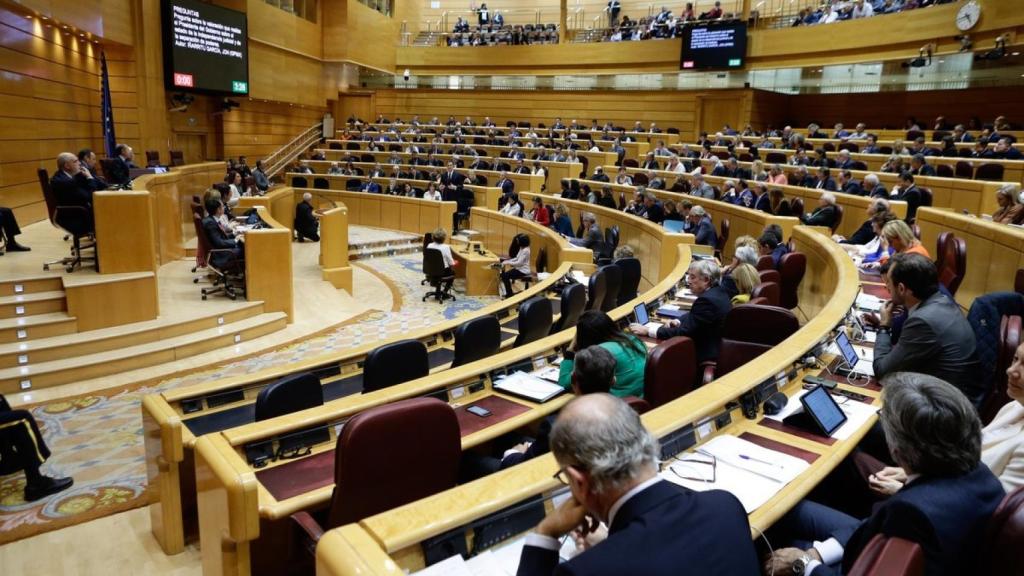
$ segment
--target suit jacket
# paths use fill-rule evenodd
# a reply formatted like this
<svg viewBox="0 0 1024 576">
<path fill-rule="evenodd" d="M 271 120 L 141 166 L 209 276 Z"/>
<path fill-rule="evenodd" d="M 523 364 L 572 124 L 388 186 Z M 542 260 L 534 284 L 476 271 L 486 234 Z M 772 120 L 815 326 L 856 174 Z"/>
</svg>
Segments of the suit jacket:
<svg viewBox="0 0 1024 576">
<path fill-rule="evenodd" d="M 594 181 L 604 182 L 606 183 L 611 181 L 608 175 L 603 173 L 598 174 L 594 174 L 590 179 Z"/>
<path fill-rule="evenodd" d="M 868 195 L 871 197 L 879 197 L 888 198 L 889 194 L 887 190 L 884 185 L 879 184 L 873 188 Z"/>
<path fill-rule="evenodd" d="M 988 384 L 977 377 L 982 371 L 977 355 L 975 334 L 957 304 L 941 293 L 937 292 L 910 311 L 902 328 L 898 343 L 892 344 L 890 335 L 882 332 L 878 333 L 874 349 L 873 369 L 877 378 L 899 371 L 917 372 L 931 375 L 946 381 L 958 388 L 977 406 L 987 392 Z"/>
<path fill-rule="evenodd" d="M 297 231 L 308 232 L 317 232 L 317 224 L 314 212 L 313 206 L 306 201 L 302 201 L 296 205 L 294 225 Z"/>
<path fill-rule="evenodd" d="M 80 172 L 74 176 L 70 176 L 62 170 L 58 170 L 51 179 L 50 185 L 57 204 L 64 206 L 80 206 L 91 208 L 92 194 L 95 188 L 93 183 Z"/>
<path fill-rule="evenodd" d="M 726 316 L 731 309 L 731 298 L 726 290 L 719 285 L 711 288 L 697 298 L 690 311 L 681 318 L 679 326 L 671 328 L 667 326 L 663 326 L 657 330 L 657 339 L 662 340 L 677 336 L 687 336 L 695 341 L 698 363 L 708 360 L 713 360 L 717 358 L 720 343 L 721 331 Z"/>
<path fill-rule="evenodd" d="M 918 170 L 912 172 L 916 175 L 925 176 L 936 176 L 936 169 L 932 166 L 927 164 L 923 164 Z"/>
<path fill-rule="evenodd" d="M 507 178 L 506 179 L 500 180 L 497 184 L 501 189 L 504 196 L 507 196 L 513 193 L 515 189 L 515 184 L 511 179 Z"/>
<path fill-rule="evenodd" d="M 381 189 L 380 185 L 375 182 L 368 180 L 360 186 L 360 191 L 364 192 L 373 193 L 381 193 Z"/>
<path fill-rule="evenodd" d="M 659 224 L 664 221 L 665 217 L 663 205 L 656 201 L 652 206 L 646 209 L 645 214 L 645 218 L 651 221 Z"/>
<path fill-rule="evenodd" d="M 816 208 L 809 216 L 802 217 L 805 225 L 812 226 L 823 226 L 832 228 L 837 217 L 837 209 L 832 205 Z"/>
<path fill-rule="evenodd" d="M 450 185 L 456 188 L 462 188 L 465 181 L 465 175 L 453 170 L 450 176 L 448 171 L 441 172 L 441 184 L 446 187 Z"/>
<path fill-rule="evenodd" d="M 835 180 L 830 177 L 823 181 L 821 181 L 816 179 L 813 187 L 817 189 L 821 189 L 831 191 L 836 191 L 837 188 Z"/>
<path fill-rule="evenodd" d="M 230 237 L 217 220 L 211 216 L 207 216 L 202 221 L 203 229 L 210 246 L 210 250 L 223 249 L 229 249 L 234 251 L 237 258 L 242 258 L 241 248 L 235 239 Z M 210 258 L 210 263 L 216 268 L 221 269 L 229 262 L 231 257 L 225 253 L 213 253 Z"/>
<path fill-rule="evenodd" d="M 879 505 L 870 517 L 855 526 L 832 535 L 844 546 L 843 561 L 843 573 L 848 572 L 871 538 L 877 534 L 903 538 L 917 543 L 922 547 L 925 558 L 925 575 L 940 576 L 972 573 L 977 570 L 978 555 L 983 546 L 987 522 L 1005 495 L 1001 484 L 984 464 L 980 464 L 971 471 L 959 477 L 920 477 L 906 484 L 902 489 Z M 813 576 L 821 576 L 836 573 L 834 568 L 820 566 L 813 571 Z"/>
<path fill-rule="evenodd" d="M 841 243 L 847 244 L 864 245 L 874 239 L 876 235 L 872 229 L 872 224 L 870 219 L 862 223 L 862 225 L 846 240 Z"/>
<path fill-rule="evenodd" d="M 865 193 L 860 183 L 852 180 L 844 184 L 841 191 L 848 194 L 861 196 Z"/>
<path fill-rule="evenodd" d="M 683 573 L 694 574 L 748 575 L 760 572 L 750 532 L 747 515 L 735 496 L 719 490 L 698 493 L 662 481 L 649 486 L 626 501 L 617 512 L 610 527 L 607 540 L 563 564 L 558 564 L 558 552 L 531 546 L 524 546 L 517 575 L 522 576 L 576 575 L 599 576 L 618 576 L 631 574 L 649 576 L 673 576 Z"/>
<path fill-rule="evenodd" d="M 110 164 L 111 174 L 107 174 L 109 181 L 114 184 L 118 184 L 122 185 L 126 184 L 131 180 L 130 175 L 130 169 L 137 167 L 134 164 L 125 160 L 121 157 L 117 155 Z"/>
<path fill-rule="evenodd" d="M 921 203 L 922 199 L 920 190 L 915 184 L 901 189 L 899 193 L 894 199 L 907 202 L 907 212 L 906 221 L 911 222 L 915 219 L 917 210 Z"/>
<path fill-rule="evenodd" d="M 698 224 L 694 232 L 695 238 L 695 244 L 714 247 L 717 242 L 717 236 L 714 224 L 711 222 L 710 218 L 704 217 Z"/>
</svg>

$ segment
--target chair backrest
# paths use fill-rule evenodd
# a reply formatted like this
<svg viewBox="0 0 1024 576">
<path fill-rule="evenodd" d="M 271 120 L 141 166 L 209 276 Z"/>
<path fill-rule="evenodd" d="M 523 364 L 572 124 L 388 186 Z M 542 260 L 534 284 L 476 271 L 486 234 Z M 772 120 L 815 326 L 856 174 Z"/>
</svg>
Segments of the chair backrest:
<svg viewBox="0 0 1024 576">
<path fill-rule="evenodd" d="M 255 421 L 261 421 L 306 409 L 321 406 L 324 402 L 322 388 L 319 378 L 307 371 L 283 377 L 260 391 L 255 402 Z"/>
<path fill-rule="evenodd" d="M 917 543 L 898 537 L 887 537 L 882 534 L 877 534 L 869 542 L 861 552 L 847 576 L 922 576 L 925 572 L 925 561 L 923 549 Z"/>
<path fill-rule="evenodd" d="M 800 217 L 804 215 L 804 203 L 802 199 L 797 197 L 790 200 L 790 206 L 792 214 L 797 217 Z"/>
<path fill-rule="evenodd" d="M 974 173 L 974 165 L 967 161 L 957 161 L 955 168 L 955 178 L 973 179 Z"/>
<path fill-rule="evenodd" d="M 308 188 L 308 181 L 306 177 L 302 176 L 292 177 L 292 186 L 295 188 Z"/>
<path fill-rule="evenodd" d="M 716 379 L 723 376 L 772 349 L 769 345 L 727 339 L 722 338 L 714 371 Z"/>
<path fill-rule="evenodd" d="M 39 180 L 43 196 L 47 207 L 48 217 L 52 224 L 56 226 L 54 219 L 57 205 L 56 200 L 51 187 L 47 169 L 41 168 L 37 170 L 37 176 Z"/>
<path fill-rule="evenodd" d="M 867 171 L 867 164 L 863 161 L 856 160 L 851 163 L 851 170 Z"/>
<path fill-rule="evenodd" d="M 454 335 L 454 356 L 451 367 L 455 367 L 465 364 L 496 354 L 500 350 L 501 338 L 500 325 L 498 319 L 492 314 L 466 321 L 457 328 Z"/>
<path fill-rule="evenodd" d="M 622 164 L 622 165 L 626 167 L 637 168 L 639 165 L 637 160 L 635 159 L 629 158 L 631 159 L 625 159 Z"/>
<path fill-rule="evenodd" d="M 651 406 L 645 399 L 634 396 L 630 396 L 622 398 L 639 416 L 651 410 Z"/>
<path fill-rule="evenodd" d="M 1021 341 L 1022 320 L 1019 315 L 1002 316 L 999 331 L 999 337 L 995 368 L 992 377 L 992 386 L 979 408 L 979 414 L 984 424 L 988 424 L 996 415 L 1000 409 L 1010 401 L 1007 392 L 1007 369 L 1012 363 L 1017 348 Z"/>
<path fill-rule="evenodd" d="M 429 362 L 427 348 L 422 342 L 415 340 L 401 340 L 396 342 L 383 345 L 373 350 L 368 354 L 364 363 L 363 378 L 363 393 L 371 392 L 429 375 Z"/>
<path fill-rule="evenodd" d="M 772 282 L 761 282 L 752 289 L 751 296 L 751 301 L 758 298 L 763 298 L 765 304 L 772 306 L 779 306 L 780 294 L 780 289 L 779 284 Z"/>
<path fill-rule="evenodd" d="M 632 300 L 637 297 L 638 289 L 642 274 L 642 266 L 640 260 L 636 258 L 622 258 L 613 262 L 621 269 L 621 281 L 617 299 L 617 305 L 622 305 Z"/>
<path fill-rule="evenodd" d="M 581 284 L 572 284 L 562 290 L 560 302 L 560 315 L 558 319 L 552 326 L 550 333 L 555 333 L 575 326 L 586 307 L 587 299 L 587 292 L 585 287 Z"/>
<path fill-rule="evenodd" d="M 759 296 L 757 297 L 752 297 L 748 302 L 748 304 L 759 305 L 770 305 L 770 304 L 767 298 L 763 296 Z"/>
<path fill-rule="evenodd" d="M 923 187 L 919 187 L 921 199 L 921 206 L 932 206 L 934 196 L 932 191 L 928 188 Z"/>
<path fill-rule="evenodd" d="M 599 310 L 603 303 L 606 291 L 607 281 L 607 277 L 602 268 L 598 268 L 589 278 L 588 295 L 588 300 L 586 310 Z"/>
<path fill-rule="evenodd" d="M 535 263 L 535 267 L 534 269 L 536 273 L 541 273 L 547 271 L 547 252 L 546 247 L 541 246 L 538 250 L 538 254 Z"/>
<path fill-rule="evenodd" d="M 756 267 L 758 271 L 766 271 L 775 270 L 774 260 L 771 255 L 760 255 Z"/>
<path fill-rule="evenodd" d="M 640 173 L 634 173 L 632 176 L 632 180 L 633 184 L 637 186 L 641 185 L 646 186 L 650 183 L 648 178 L 646 174 Z M 628 159 L 623 162 L 627 163 L 631 162 L 635 163 L 637 161 L 632 159 Z"/>
<path fill-rule="evenodd" d="M 925 133 L 923 131 L 915 130 L 907 130 L 905 138 L 906 140 L 911 141 L 915 140 L 919 137 L 925 136 Z"/>
<path fill-rule="evenodd" d="M 605 241 L 612 252 L 618 247 L 620 238 L 620 228 L 616 225 L 605 229 Z"/>
<path fill-rule="evenodd" d="M 459 463 L 462 455 L 459 425 L 453 407 L 435 398 L 412 398 L 381 405 L 357 414 L 345 423 L 336 445 L 335 468 L 335 485 L 328 515 L 327 529 L 355 522 L 367 517 L 429 496 L 454 487 L 457 483 Z"/>
<path fill-rule="evenodd" d="M 759 269 L 758 271 L 761 283 L 769 282 L 773 282 L 780 285 L 781 290 L 781 274 L 773 268 L 772 269 L 762 270 Z"/>
<path fill-rule="evenodd" d="M 147 161 L 147 167 L 160 166 L 159 151 L 147 150 L 145 153 Z"/>
<path fill-rule="evenodd" d="M 543 295 L 524 301 L 518 308 L 518 334 L 513 345 L 517 347 L 541 339 L 549 334 L 553 323 L 553 315 L 551 302 Z"/>
<path fill-rule="evenodd" d="M 622 270 L 617 264 L 610 264 L 601 267 L 604 271 L 606 277 L 605 286 L 605 293 L 603 301 L 600 307 L 602 311 L 608 312 L 614 309 L 618 304 L 618 297 L 621 289 L 622 279 Z"/>
<path fill-rule="evenodd" d="M 329 189 L 329 182 L 327 178 L 320 177 L 316 177 L 313 181 L 313 187 L 316 189 L 321 189 L 325 190 Z"/>
<path fill-rule="evenodd" d="M 955 176 L 955 173 L 953 167 L 947 164 L 940 164 L 936 166 L 936 175 L 940 177 L 951 178 Z"/>
<path fill-rule="evenodd" d="M 170 165 L 173 167 L 177 166 L 181 166 L 185 164 L 184 156 L 183 155 L 183 151 L 179 150 L 170 150 Z"/>
<path fill-rule="evenodd" d="M 650 351 L 645 367 L 644 378 L 644 398 L 654 409 L 684 395 L 693 390 L 696 384 L 697 364 L 696 347 L 692 339 L 682 336 L 677 336 L 661 342 Z"/>
<path fill-rule="evenodd" d="M 443 256 L 440 250 L 432 248 L 424 249 L 423 256 L 423 272 L 429 281 L 438 280 L 444 276 L 445 272 L 445 268 Z"/>
<path fill-rule="evenodd" d="M 786 163 L 787 159 L 785 153 L 779 152 L 768 152 L 765 156 L 765 162 L 770 164 L 779 163 Z"/>
<path fill-rule="evenodd" d="M 193 208 L 193 220 L 197 241 L 196 259 L 197 267 L 206 266 L 210 249 L 210 244 L 205 231 L 202 225 L 202 207 L 200 206 L 198 212 Z"/>
<path fill-rule="evenodd" d="M 991 181 L 1003 181 L 1004 167 L 1000 164 L 986 163 L 977 167 L 974 177 L 973 179 Z"/>
<path fill-rule="evenodd" d="M 722 331 L 722 338 L 732 340 L 773 346 L 779 344 L 799 329 L 799 322 L 796 316 L 789 310 L 780 307 L 770 306 L 759 306 L 747 304 L 734 307 L 726 316 Z"/>
<path fill-rule="evenodd" d="M 715 249 L 716 252 L 720 257 L 726 246 L 730 236 L 731 224 L 730 220 L 727 218 L 723 218 L 720 225 L 720 232 L 717 239 Z"/>
<path fill-rule="evenodd" d="M 1024 269 L 1018 269 L 1015 274 L 1014 291 L 1020 294 L 1024 294 Z"/>
<path fill-rule="evenodd" d="M 835 218 L 831 228 L 832 233 L 835 234 L 838 229 L 843 221 L 844 213 L 844 209 L 842 205 L 837 204 L 834 205 L 835 211 Z"/>
<path fill-rule="evenodd" d="M 985 549 L 980 556 L 982 560 L 982 570 L 978 573 L 1007 575 L 1024 573 L 1024 554 L 1021 554 L 1021 549 L 1024 544 L 1024 488 L 1019 488 L 1005 496 L 989 521 Z"/>
<path fill-rule="evenodd" d="M 799 252 L 791 252 L 781 257 L 779 270 L 781 277 L 781 283 L 780 304 L 783 308 L 790 309 L 796 308 L 798 304 L 798 293 L 799 287 L 806 270 L 806 256 Z"/>
<path fill-rule="evenodd" d="M 940 263 L 938 267 L 938 279 L 949 291 L 951 295 L 955 295 L 966 274 L 966 253 L 967 247 L 965 239 L 950 236 L 944 244 L 938 243 L 943 250 L 939 254 Z"/>
</svg>

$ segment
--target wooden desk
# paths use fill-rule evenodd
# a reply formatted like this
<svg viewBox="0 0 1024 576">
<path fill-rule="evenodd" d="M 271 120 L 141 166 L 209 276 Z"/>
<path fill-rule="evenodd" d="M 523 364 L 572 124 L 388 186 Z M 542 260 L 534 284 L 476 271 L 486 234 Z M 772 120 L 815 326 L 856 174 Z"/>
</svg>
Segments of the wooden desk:
<svg viewBox="0 0 1024 576">
<path fill-rule="evenodd" d="M 644 425 L 657 437 L 662 438 L 688 425 L 700 430 L 705 424 L 721 433 L 753 433 L 818 455 L 812 467 L 751 515 L 751 526 L 763 531 L 801 499 L 851 450 L 868 426 L 849 439 L 829 446 L 770 429 L 745 420 L 733 410 L 730 424 L 719 426 L 714 423 L 725 411 L 726 404 L 751 390 L 760 383 L 788 370 L 807 351 L 828 335 L 847 313 L 859 290 L 856 268 L 836 244 L 798 225 L 794 230 L 794 238 L 801 250 L 815 255 L 808 257 L 808 272 L 805 278 L 824 278 L 832 289 L 807 303 L 812 313 L 809 321 L 796 333 L 774 349 L 725 376 L 643 416 Z M 551 474 L 557 467 L 553 456 L 548 454 L 496 474 L 416 502 L 331 531 L 321 540 L 317 550 L 318 574 L 322 576 L 385 574 L 392 575 L 422 567 L 424 560 L 420 543 L 429 538 L 461 528 L 469 523 L 533 496 L 547 494 L 559 486 Z"/>
<path fill-rule="evenodd" d="M 352 268 L 349 262 L 348 221 L 348 215 L 347 208 L 342 204 L 336 203 L 334 207 L 323 212 L 320 218 L 320 257 L 319 261 L 324 280 L 331 282 L 334 287 L 348 291 L 351 295 L 353 289 Z"/>
<path fill-rule="evenodd" d="M 264 301 L 264 311 L 269 312 L 281 311 L 288 315 L 288 323 L 293 322 L 293 284 L 291 244 L 292 238 L 291 230 L 274 220 L 266 208 L 258 205 L 257 213 L 267 228 L 246 232 L 244 236 L 245 251 L 246 297 L 247 301 Z"/>
<path fill-rule="evenodd" d="M 456 277 L 464 278 L 466 282 L 465 294 L 469 296 L 494 295 L 498 294 L 498 270 L 491 267 L 499 262 L 499 257 L 492 252 L 485 250 L 483 255 L 470 250 L 467 244 L 463 242 L 453 241 L 452 246 L 452 253 L 459 262 L 455 269 Z"/>
</svg>

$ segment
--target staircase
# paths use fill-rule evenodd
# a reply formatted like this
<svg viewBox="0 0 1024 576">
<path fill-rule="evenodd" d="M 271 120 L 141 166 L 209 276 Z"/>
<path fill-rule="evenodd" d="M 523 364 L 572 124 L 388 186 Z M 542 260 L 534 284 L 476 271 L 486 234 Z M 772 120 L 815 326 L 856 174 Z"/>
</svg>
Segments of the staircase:
<svg viewBox="0 0 1024 576">
<path fill-rule="evenodd" d="M 263 159 L 263 165 L 266 170 L 266 175 L 272 179 L 281 173 L 302 154 L 315 144 L 322 140 L 323 122 L 318 123 L 307 129 L 267 157 Z"/>
<path fill-rule="evenodd" d="M 7 394 L 66 384 L 173 361 L 224 348 L 285 328 L 288 317 L 282 312 L 265 313 L 261 302 L 249 303 L 224 311 L 172 321 L 159 319 L 94 330 L 79 332 L 76 319 L 68 314 L 61 278 L 57 275 L 0 281 L 0 393 Z"/>
<path fill-rule="evenodd" d="M 440 31 L 421 31 L 413 41 L 412 46 L 417 47 L 431 47 L 441 45 L 443 44 L 443 39 L 444 33 Z"/>
</svg>

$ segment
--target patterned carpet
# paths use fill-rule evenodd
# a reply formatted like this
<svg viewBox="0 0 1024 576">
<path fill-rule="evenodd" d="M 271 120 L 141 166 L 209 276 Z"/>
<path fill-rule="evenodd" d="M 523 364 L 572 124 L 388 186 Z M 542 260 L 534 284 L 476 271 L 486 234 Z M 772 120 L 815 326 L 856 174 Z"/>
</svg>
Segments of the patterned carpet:
<svg viewBox="0 0 1024 576">
<path fill-rule="evenodd" d="M 497 301 L 497 297 L 468 297 L 460 294 L 454 303 L 420 302 L 426 287 L 421 286 L 421 257 L 417 254 L 374 259 L 357 265 L 381 278 L 392 289 L 396 310 L 370 312 L 354 319 L 332 332 L 230 364 L 215 367 L 139 388 L 91 395 L 39 405 L 31 409 L 53 454 L 42 470 L 45 474 L 74 476 L 75 483 L 72 489 L 44 500 L 26 504 L 23 498 L 24 475 L 18 474 L 0 477 L 0 544 L 148 504 L 145 491 L 146 480 L 140 402 L 145 395 L 173 388 L 256 371 L 266 367 L 282 365 L 327 352 L 344 350 L 418 330 L 478 309 Z M 460 280 L 455 289 L 461 293 Z"/>
</svg>

